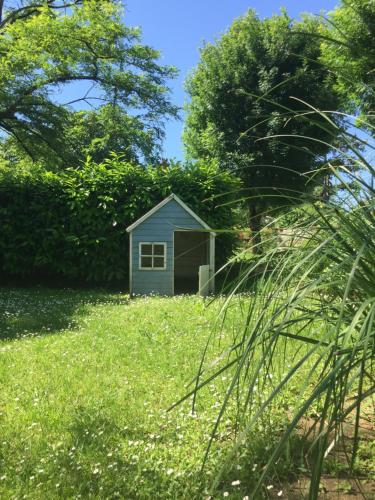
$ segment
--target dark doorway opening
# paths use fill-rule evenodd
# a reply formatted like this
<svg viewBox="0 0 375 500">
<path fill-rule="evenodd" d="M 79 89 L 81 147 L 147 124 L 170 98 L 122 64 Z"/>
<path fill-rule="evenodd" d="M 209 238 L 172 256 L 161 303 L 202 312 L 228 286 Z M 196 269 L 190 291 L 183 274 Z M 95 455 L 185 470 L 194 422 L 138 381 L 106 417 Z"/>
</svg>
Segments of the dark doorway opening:
<svg viewBox="0 0 375 500">
<path fill-rule="evenodd" d="M 198 292 L 199 282 L 199 266 L 209 264 L 209 233 L 193 231 L 174 231 L 174 294 L 192 294 Z"/>
</svg>

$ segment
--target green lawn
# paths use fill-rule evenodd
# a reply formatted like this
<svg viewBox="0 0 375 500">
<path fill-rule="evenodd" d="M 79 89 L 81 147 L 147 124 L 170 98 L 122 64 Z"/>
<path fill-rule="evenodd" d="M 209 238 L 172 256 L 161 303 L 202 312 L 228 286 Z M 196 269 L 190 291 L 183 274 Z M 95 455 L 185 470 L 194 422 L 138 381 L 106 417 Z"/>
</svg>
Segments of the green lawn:
<svg viewBox="0 0 375 500">
<path fill-rule="evenodd" d="M 212 421 L 217 413 L 219 384 L 211 385 L 198 405 L 197 415 L 190 416 L 190 403 L 167 414 L 167 408 L 185 391 L 186 384 L 195 375 L 208 332 L 217 322 L 218 305 L 207 309 L 203 301 L 194 297 L 138 299 L 130 302 L 127 296 L 95 292 L 57 291 L 45 290 L 2 290 L 0 295 L 1 318 L 0 329 L 0 378 L 1 382 L 0 403 L 0 498 L 100 497 L 185 498 L 199 497 L 206 486 L 218 451 L 226 448 L 231 429 L 224 429 L 206 472 L 202 476 L 200 468 Z"/>
<path fill-rule="evenodd" d="M 191 400 L 167 413 L 168 407 L 186 392 L 187 383 L 195 376 L 209 332 L 216 336 L 209 359 L 226 351 L 226 346 L 242 326 L 242 311 L 249 298 L 232 304 L 223 328 L 219 313 L 222 301 L 218 300 L 207 308 L 205 302 L 197 297 L 141 298 L 130 301 L 126 295 L 65 290 L 28 289 L 0 289 L 0 498 L 187 498 L 205 498 L 220 464 L 232 446 L 235 433 L 235 408 L 229 408 L 215 441 L 205 469 L 201 472 L 202 459 L 228 380 L 225 374 L 206 387 L 199 396 L 196 414 L 191 414 Z M 215 497 L 242 498 L 251 493 L 251 488 L 267 458 L 272 441 L 286 417 L 286 406 L 280 405 L 269 419 L 264 420 L 247 447 L 235 456 L 215 491 Z M 278 492 L 277 481 L 285 479 L 293 467 L 289 449 L 276 466 L 272 491 Z M 291 389 L 290 400 L 295 396 Z"/>
</svg>

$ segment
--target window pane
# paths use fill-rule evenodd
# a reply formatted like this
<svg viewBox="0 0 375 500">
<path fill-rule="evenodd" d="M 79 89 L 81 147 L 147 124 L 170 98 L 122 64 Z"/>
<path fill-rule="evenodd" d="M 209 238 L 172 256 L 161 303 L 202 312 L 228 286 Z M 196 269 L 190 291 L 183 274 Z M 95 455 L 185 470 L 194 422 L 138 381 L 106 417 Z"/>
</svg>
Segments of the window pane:
<svg viewBox="0 0 375 500">
<path fill-rule="evenodd" d="M 154 255 L 163 256 L 164 256 L 164 245 L 156 244 L 154 246 Z"/>
<path fill-rule="evenodd" d="M 154 257 L 154 268 L 164 268 L 164 258 L 162 257 Z"/>
<path fill-rule="evenodd" d="M 152 257 L 141 257 L 141 267 L 144 268 L 152 268 Z"/>
<path fill-rule="evenodd" d="M 141 244 L 141 255 L 147 255 L 151 256 L 152 254 L 152 244 Z"/>
</svg>

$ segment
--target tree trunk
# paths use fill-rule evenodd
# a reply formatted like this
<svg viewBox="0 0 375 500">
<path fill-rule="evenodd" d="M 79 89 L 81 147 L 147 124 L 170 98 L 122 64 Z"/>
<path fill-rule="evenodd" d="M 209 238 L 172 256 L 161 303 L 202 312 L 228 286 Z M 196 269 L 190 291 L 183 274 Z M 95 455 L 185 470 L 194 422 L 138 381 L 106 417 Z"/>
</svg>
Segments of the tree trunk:
<svg viewBox="0 0 375 500">
<path fill-rule="evenodd" d="M 249 204 L 249 216 L 250 214 L 249 226 L 252 236 L 252 246 L 253 244 L 252 250 L 254 254 L 260 254 L 262 250 L 262 240 L 261 236 L 262 222 L 262 216 L 255 205 Z"/>
</svg>

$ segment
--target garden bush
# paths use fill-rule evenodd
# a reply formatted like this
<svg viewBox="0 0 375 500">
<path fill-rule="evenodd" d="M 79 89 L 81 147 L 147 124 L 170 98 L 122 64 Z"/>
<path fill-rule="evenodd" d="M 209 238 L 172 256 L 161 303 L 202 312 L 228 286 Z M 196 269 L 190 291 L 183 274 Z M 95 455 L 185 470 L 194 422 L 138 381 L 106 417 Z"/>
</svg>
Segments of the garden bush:
<svg viewBox="0 0 375 500">
<path fill-rule="evenodd" d="M 123 161 L 120 157 L 114 155 L 103 163 L 96 164 L 89 158 L 79 169 L 68 168 L 58 174 L 36 167 L 12 169 L 5 165 L 0 166 L 0 275 L 2 279 L 13 279 L 78 283 L 121 283 L 128 278 L 128 236 L 125 228 L 172 192 L 178 195 L 201 217 L 214 228 L 232 228 L 235 221 L 234 205 L 229 202 L 236 196 L 239 181 L 228 173 L 221 171 L 214 162 L 182 165 L 177 163 L 146 168 L 142 166 Z M 217 265 L 221 265 L 230 254 L 234 240 L 234 235 L 222 233 L 218 238 Z"/>
</svg>

